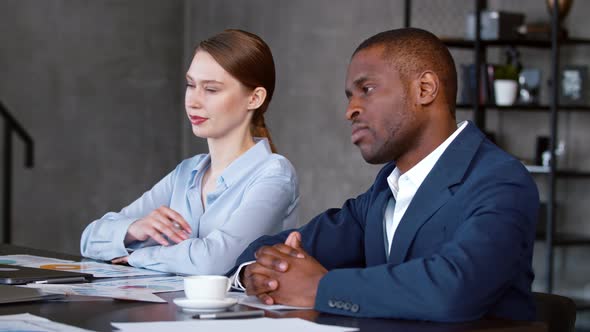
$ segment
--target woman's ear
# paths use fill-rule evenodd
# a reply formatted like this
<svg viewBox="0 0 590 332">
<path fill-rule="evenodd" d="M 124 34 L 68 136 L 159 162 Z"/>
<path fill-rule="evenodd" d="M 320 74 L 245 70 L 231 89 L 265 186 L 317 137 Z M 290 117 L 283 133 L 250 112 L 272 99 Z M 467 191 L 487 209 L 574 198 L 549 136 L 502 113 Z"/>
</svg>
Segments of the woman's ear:
<svg viewBox="0 0 590 332">
<path fill-rule="evenodd" d="M 431 103 L 436 99 L 440 89 L 440 82 L 438 76 L 434 72 L 430 71 L 426 71 L 421 73 L 418 79 L 418 84 L 419 92 L 417 100 L 419 104 L 423 105 L 427 105 Z"/>
<path fill-rule="evenodd" d="M 248 102 L 248 109 L 250 110 L 254 110 L 259 108 L 264 102 L 266 98 L 267 94 L 266 89 L 262 87 L 256 87 L 251 93 Z"/>
</svg>

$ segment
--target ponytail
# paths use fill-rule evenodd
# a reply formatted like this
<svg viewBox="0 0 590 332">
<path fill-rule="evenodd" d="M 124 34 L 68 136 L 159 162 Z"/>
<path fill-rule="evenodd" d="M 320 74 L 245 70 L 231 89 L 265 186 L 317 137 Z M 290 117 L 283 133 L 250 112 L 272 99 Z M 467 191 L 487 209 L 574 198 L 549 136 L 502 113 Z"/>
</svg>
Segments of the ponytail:
<svg viewBox="0 0 590 332">
<path fill-rule="evenodd" d="M 250 131 L 253 137 L 263 137 L 267 139 L 273 153 L 277 153 L 276 148 L 272 141 L 270 132 L 265 123 L 264 117 L 264 113 L 261 109 L 257 109 L 254 114 L 252 120 L 250 127 Z"/>
</svg>

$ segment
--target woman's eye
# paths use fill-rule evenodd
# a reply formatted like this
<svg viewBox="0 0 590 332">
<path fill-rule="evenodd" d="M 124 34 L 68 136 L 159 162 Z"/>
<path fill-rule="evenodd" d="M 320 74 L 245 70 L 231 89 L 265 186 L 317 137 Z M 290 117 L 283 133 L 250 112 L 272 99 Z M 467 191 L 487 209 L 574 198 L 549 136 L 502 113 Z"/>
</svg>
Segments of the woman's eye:
<svg viewBox="0 0 590 332">
<path fill-rule="evenodd" d="M 189 87 L 194 88 L 195 86 L 193 83 L 189 82 L 187 82 L 186 85 L 186 87 Z"/>
<path fill-rule="evenodd" d="M 209 92 L 214 93 L 218 91 L 216 88 L 205 87 L 205 89 L 204 87 L 205 91 Z"/>
</svg>

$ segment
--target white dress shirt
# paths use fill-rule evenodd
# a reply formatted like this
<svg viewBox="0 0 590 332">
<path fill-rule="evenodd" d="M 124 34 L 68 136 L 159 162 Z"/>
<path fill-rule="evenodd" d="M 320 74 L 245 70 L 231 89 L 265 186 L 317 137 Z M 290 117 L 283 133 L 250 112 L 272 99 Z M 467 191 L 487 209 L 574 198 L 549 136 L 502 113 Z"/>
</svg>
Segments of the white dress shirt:
<svg viewBox="0 0 590 332">
<path fill-rule="evenodd" d="M 387 245 L 386 252 L 389 257 L 391 245 L 395 232 L 401 221 L 414 196 L 424 180 L 447 148 L 452 142 L 467 125 L 467 121 L 464 121 L 458 125 L 458 129 L 433 151 L 412 168 L 403 174 L 401 174 L 400 170 L 396 167 L 392 172 L 387 179 L 389 186 L 395 200 L 395 207 L 392 214 L 389 208 L 384 215 L 384 220 L 387 236 Z"/>
</svg>

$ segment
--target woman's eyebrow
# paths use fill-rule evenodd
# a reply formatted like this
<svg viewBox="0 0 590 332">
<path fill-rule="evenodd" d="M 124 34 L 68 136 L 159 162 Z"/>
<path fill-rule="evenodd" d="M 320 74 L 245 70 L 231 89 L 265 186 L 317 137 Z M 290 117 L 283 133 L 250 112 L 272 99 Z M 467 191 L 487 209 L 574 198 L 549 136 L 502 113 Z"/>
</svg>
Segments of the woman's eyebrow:
<svg viewBox="0 0 590 332">
<path fill-rule="evenodd" d="M 196 80 L 200 83 L 205 84 L 218 84 L 223 85 L 224 83 L 220 81 L 214 80 L 199 80 L 201 81 Z M 191 77 L 191 76 L 187 74 L 186 77 L 187 81 L 195 81 L 195 79 Z"/>
</svg>

